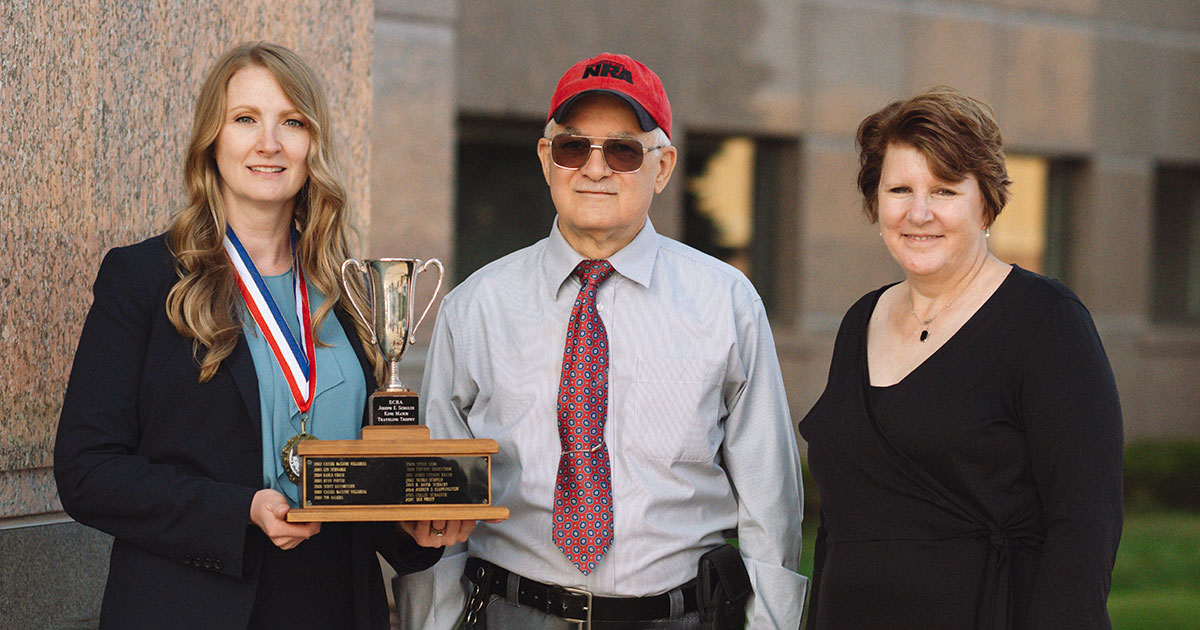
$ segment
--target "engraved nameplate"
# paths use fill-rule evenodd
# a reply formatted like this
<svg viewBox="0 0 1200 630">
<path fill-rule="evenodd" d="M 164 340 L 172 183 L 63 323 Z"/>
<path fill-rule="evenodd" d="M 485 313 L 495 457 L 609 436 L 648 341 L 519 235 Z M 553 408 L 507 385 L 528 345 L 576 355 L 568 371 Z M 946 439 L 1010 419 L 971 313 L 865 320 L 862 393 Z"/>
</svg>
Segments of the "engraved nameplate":
<svg viewBox="0 0 1200 630">
<path fill-rule="evenodd" d="M 307 456 L 305 460 L 303 507 L 366 505 L 395 505 L 408 506 L 488 504 L 490 500 L 488 479 L 489 463 L 487 456 Z"/>
<path fill-rule="evenodd" d="M 370 416 L 372 425 L 388 426 L 415 425 L 419 423 L 418 408 L 418 395 L 391 395 L 384 393 L 376 392 L 370 396 Z"/>
</svg>

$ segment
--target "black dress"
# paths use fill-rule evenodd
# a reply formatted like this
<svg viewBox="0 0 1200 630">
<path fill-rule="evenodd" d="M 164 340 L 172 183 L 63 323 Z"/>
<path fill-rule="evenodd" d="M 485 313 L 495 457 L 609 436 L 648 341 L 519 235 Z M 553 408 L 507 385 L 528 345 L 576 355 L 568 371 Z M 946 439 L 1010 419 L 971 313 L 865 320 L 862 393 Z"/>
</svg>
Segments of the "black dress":
<svg viewBox="0 0 1200 630">
<path fill-rule="evenodd" d="M 819 629 L 920 628 L 1053 629 L 1110 627 L 1105 605 L 1122 522 L 1122 427 L 1118 397 L 1112 372 L 1091 318 L 1076 296 L 1061 284 L 1015 266 L 1004 282 L 952 338 L 896 385 L 874 388 L 868 383 L 866 329 L 883 287 L 862 297 L 846 314 L 837 337 L 826 390 L 799 426 L 822 499 L 808 627 Z"/>
</svg>

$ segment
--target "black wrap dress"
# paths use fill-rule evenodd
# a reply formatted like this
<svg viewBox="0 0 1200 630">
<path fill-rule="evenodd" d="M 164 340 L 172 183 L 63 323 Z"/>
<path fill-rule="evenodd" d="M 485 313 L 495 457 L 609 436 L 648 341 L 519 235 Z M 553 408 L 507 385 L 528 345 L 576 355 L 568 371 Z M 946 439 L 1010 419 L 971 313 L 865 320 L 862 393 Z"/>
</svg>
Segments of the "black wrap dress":
<svg viewBox="0 0 1200 630">
<path fill-rule="evenodd" d="M 1066 286 L 1015 266 L 999 288 L 945 344 L 897 384 L 883 388 L 869 385 L 866 336 L 872 312 L 885 287 L 865 295 L 847 313 L 838 332 L 826 390 L 799 426 L 823 502 L 807 627 L 819 629 L 919 628 L 999 630 L 1013 628 L 1110 628 L 1105 605 L 1122 522 L 1122 424 L 1114 377 L 1089 313 Z"/>
</svg>

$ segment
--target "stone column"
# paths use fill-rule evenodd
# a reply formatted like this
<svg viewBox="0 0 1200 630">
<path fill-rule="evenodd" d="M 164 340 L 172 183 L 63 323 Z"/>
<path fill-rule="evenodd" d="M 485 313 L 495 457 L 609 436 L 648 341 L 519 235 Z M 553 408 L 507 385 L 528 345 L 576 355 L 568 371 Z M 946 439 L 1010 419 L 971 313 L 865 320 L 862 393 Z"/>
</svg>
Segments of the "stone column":
<svg viewBox="0 0 1200 630">
<path fill-rule="evenodd" d="M 166 229 L 171 214 L 183 205 L 182 165 L 194 100 L 204 73 L 220 54 L 240 41 L 266 39 L 291 47 L 318 71 L 330 95 L 340 156 L 354 205 L 365 209 L 370 107 L 371 1 L 296 0 L 283 11 L 273 4 L 248 4 L 229 0 L 195 3 L 101 0 L 84 4 L 62 0 L 8 0 L 0 4 L 0 158 L 0 316 L 0 603 L 0 627 L 9 629 L 87 626 L 95 622 L 107 566 L 108 537 L 70 521 L 61 511 L 52 477 L 52 449 L 63 393 L 99 262 L 108 249 L 142 240 Z"/>
</svg>

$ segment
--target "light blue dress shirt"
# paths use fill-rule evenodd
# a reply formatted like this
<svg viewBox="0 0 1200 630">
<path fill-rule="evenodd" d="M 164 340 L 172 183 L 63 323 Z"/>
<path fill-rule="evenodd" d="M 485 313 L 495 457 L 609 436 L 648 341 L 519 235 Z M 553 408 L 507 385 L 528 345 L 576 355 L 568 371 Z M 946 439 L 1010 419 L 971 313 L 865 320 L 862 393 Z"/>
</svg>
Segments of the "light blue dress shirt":
<svg viewBox="0 0 1200 630">
<path fill-rule="evenodd" d="M 366 385 L 361 365 L 337 317 L 331 311 L 323 322 L 317 338 L 330 346 L 316 345 L 317 382 L 316 393 L 307 423 L 307 432 L 323 440 L 340 440 L 357 439 L 360 435 L 366 395 Z M 281 450 L 289 439 L 300 432 L 300 415 L 287 382 L 268 343 L 255 322 L 243 308 L 243 325 L 258 380 L 262 425 L 263 461 L 263 487 L 278 490 L 287 497 L 292 507 L 298 507 L 298 488 L 286 476 L 281 460 Z M 299 322 L 296 312 L 292 271 L 283 274 L 262 277 L 272 297 L 293 333 L 298 330 Z M 310 309 L 315 312 L 325 299 L 321 292 L 309 284 Z"/>
<path fill-rule="evenodd" d="M 491 438 L 500 444 L 492 463 L 492 502 L 510 508 L 512 518 L 497 524 L 480 523 L 467 544 L 469 553 L 538 581 L 587 590 L 603 596 L 642 596 L 663 593 L 696 576 L 698 556 L 736 535 L 755 591 L 748 609 L 751 628 L 797 628 L 808 579 L 797 573 L 801 539 L 800 462 L 775 348 L 762 302 L 749 281 L 733 267 L 656 233 L 649 220 L 631 243 L 608 259 L 617 272 L 598 288 L 597 307 L 610 339 L 609 415 L 604 434 L 611 456 L 615 540 L 595 570 L 585 577 L 552 542 L 553 501 L 560 449 L 557 427 L 557 399 L 567 324 L 580 284 L 572 272 L 581 259 L 554 226 L 548 238 L 484 267 L 447 295 L 441 307 L 428 356 L 421 399 L 422 415 L 434 438 Z M 403 579 L 406 618 L 424 618 L 425 628 L 447 628 L 462 608 L 465 592 L 436 568 Z M 437 566 L 461 567 L 463 554 L 450 554 Z"/>
</svg>

